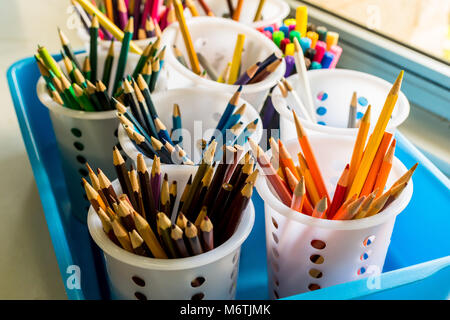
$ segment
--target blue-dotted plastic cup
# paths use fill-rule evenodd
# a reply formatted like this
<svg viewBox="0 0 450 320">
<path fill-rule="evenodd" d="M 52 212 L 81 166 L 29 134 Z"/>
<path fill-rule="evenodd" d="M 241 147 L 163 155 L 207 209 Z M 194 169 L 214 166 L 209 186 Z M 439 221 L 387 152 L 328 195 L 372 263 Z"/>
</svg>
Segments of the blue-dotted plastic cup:
<svg viewBox="0 0 450 320">
<path fill-rule="evenodd" d="M 314 123 L 305 119 L 302 114 L 298 113 L 306 130 L 334 135 L 341 135 L 356 136 L 359 128 L 347 128 L 350 104 L 353 92 L 357 93 L 358 101 L 356 117 L 357 121 L 362 118 L 369 104 L 371 105 L 371 131 L 375 125 L 392 84 L 382 79 L 363 72 L 341 69 L 325 69 L 323 70 L 312 70 L 307 72 L 310 83 L 316 118 L 316 122 Z M 296 137 L 296 129 L 293 121 L 292 108 L 297 112 L 295 101 L 289 96 L 285 100 L 277 86 L 272 95 L 273 105 L 280 114 L 280 133 L 281 139 L 288 139 Z M 401 91 L 388 125 L 387 130 L 392 132 L 405 121 L 409 114 L 410 106 L 406 97 Z M 306 97 L 296 73 L 287 79 L 292 85 L 305 105 Z"/>
</svg>

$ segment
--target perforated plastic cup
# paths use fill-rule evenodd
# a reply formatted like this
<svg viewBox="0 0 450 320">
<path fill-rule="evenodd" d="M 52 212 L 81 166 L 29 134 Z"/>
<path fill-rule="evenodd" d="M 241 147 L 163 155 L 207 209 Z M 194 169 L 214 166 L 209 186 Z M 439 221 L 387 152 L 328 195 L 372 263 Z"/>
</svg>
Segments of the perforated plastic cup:
<svg viewBox="0 0 450 320">
<path fill-rule="evenodd" d="M 236 22 L 229 19 L 205 17 L 197 17 L 186 21 L 188 26 L 196 52 L 200 53 L 207 59 L 218 74 L 222 73 L 226 65 L 232 59 L 235 45 L 238 34 L 245 34 L 245 42 L 242 57 L 241 72 L 245 72 L 251 65 L 263 60 L 276 51 L 281 54 L 279 49 L 273 42 L 256 30 L 248 26 Z M 237 85 L 225 84 L 203 78 L 181 64 L 176 58 L 173 48 L 174 43 L 181 50 L 189 66 L 190 65 L 183 39 L 180 32 L 178 23 L 174 23 L 164 30 L 162 37 L 162 43 L 166 45 L 166 61 L 169 68 L 169 88 L 200 86 L 224 92 L 233 93 L 238 89 Z M 284 74 L 286 66 L 284 60 L 276 70 L 264 80 L 254 84 L 244 85 L 242 93 L 242 97 L 249 102 L 259 111 L 268 92 Z"/>
<path fill-rule="evenodd" d="M 358 97 L 357 120 L 362 118 L 369 104 L 371 105 L 371 131 L 375 125 L 392 84 L 382 79 L 363 72 L 341 69 L 325 69 L 321 70 L 312 70 L 307 72 L 309 78 L 316 115 L 316 123 L 306 120 L 300 112 L 299 116 L 302 118 L 302 123 L 306 130 L 334 135 L 356 136 L 359 128 L 347 128 L 350 104 L 353 92 L 356 91 Z M 295 102 L 290 95 L 286 103 L 278 87 L 273 90 L 272 98 L 273 104 L 280 115 L 280 135 L 282 139 L 291 139 L 296 137 L 296 131 L 291 110 L 287 108 L 288 104 L 295 110 Z M 393 131 L 406 120 L 409 114 L 410 106 L 406 97 L 401 91 L 388 126 L 388 130 Z M 306 97 L 296 73 L 287 78 L 299 95 L 305 105 Z"/>
<path fill-rule="evenodd" d="M 250 233 L 254 223 L 255 214 L 253 205 L 251 201 L 245 211 L 234 234 L 225 243 L 210 251 L 196 256 L 176 259 L 159 259 L 144 257 L 130 253 L 114 244 L 104 232 L 99 218 L 92 207 L 89 209 L 88 220 L 89 231 L 96 244 L 100 247 L 104 254 L 110 291 L 113 299 L 170 300 L 195 300 L 208 299 L 229 300 L 235 298 L 237 280 L 239 268 L 240 248 Z M 176 180 L 178 185 L 184 187 L 187 181 L 185 174 L 185 168 L 179 167 L 173 167 L 167 172 L 170 181 Z M 117 180 L 113 182 L 114 189 L 120 192 L 120 186 Z"/>
<path fill-rule="evenodd" d="M 190 159 L 197 163 L 201 160 L 201 151 L 199 143 L 202 138 L 209 141 L 219 120 L 229 101 L 232 95 L 226 92 L 209 90 L 204 88 L 181 88 L 166 91 L 168 92 L 152 94 L 152 99 L 159 117 L 169 130 L 172 128 L 172 112 L 174 103 L 179 104 L 182 121 L 182 126 L 185 131 L 183 135 L 183 147 Z M 237 108 L 246 102 L 246 110 L 240 120 L 243 124 L 242 129 L 249 123 L 258 118 L 256 131 L 251 136 L 255 141 L 259 142 L 262 137 L 262 122 L 257 111 L 253 107 L 252 105 L 243 99 L 240 99 Z M 119 126 L 119 140 L 125 154 L 135 162 L 139 152 L 131 140 L 130 140 L 122 126 Z M 152 163 L 152 159 L 145 157 L 145 161 L 149 167 Z M 163 172 L 166 167 L 178 166 L 161 164 Z M 191 140 L 187 134 L 190 134 Z"/>
<path fill-rule="evenodd" d="M 251 26 L 255 28 L 265 27 L 274 24 L 281 25 L 283 21 L 290 13 L 290 6 L 283 0 L 266 0 L 262 12 L 262 17 L 260 21 L 253 22 L 256 11 L 260 0 L 245 0 L 243 4 L 241 14 L 239 20 L 240 23 Z M 229 11 L 227 3 L 225 0 L 206 0 L 206 2 L 216 17 L 229 17 Z M 201 15 L 205 15 L 205 13 L 199 5 L 198 10 Z M 232 2 L 235 9 L 238 1 L 236 0 Z M 185 9 L 185 15 L 190 16 L 190 12 Z"/>
<path fill-rule="evenodd" d="M 407 206 L 413 193 L 413 184 L 411 180 L 401 195 L 384 210 L 378 214 L 364 219 L 340 221 L 314 218 L 290 209 L 281 202 L 268 184 L 266 179 L 260 178 L 256 183 L 257 191 L 264 201 L 265 213 L 267 259 L 268 261 L 269 293 L 272 298 L 281 298 L 368 277 L 368 286 L 374 285 L 376 276 L 382 271 L 396 218 Z M 331 136 L 317 134 L 309 136 L 328 191 L 332 197 L 339 177 L 350 158 L 355 138 L 342 136 Z M 408 170 L 396 157 L 387 183 L 387 188 Z M 291 140 L 284 145 L 293 156 L 301 151 L 297 140 Z"/>
<path fill-rule="evenodd" d="M 37 84 L 37 92 L 39 100 L 48 108 L 61 158 L 64 175 L 68 189 L 72 212 L 81 222 L 86 223 L 86 215 L 89 203 L 85 196 L 85 192 L 81 182 L 81 177 L 87 177 L 88 174 L 85 165 L 86 160 L 94 168 L 101 168 L 107 175 L 111 176 L 115 175 L 112 160 L 112 148 L 118 144 L 117 132 L 118 122 L 115 110 L 96 112 L 90 112 L 75 110 L 62 106 L 53 101 L 46 90 L 45 80 L 41 77 Z M 130 54 L 124 73 L 132 73 L 139 58 L 138 55 Z M 105 53 L 98 53 L 98 69 L 99 75 L 103 73 Z M 118 61 L 117 57 L 113 62 L 111 79 L 114 79 Z M 156 90 L 164 90 L 164 81 L 158 82 Z M 87 54 L 78 54 L 77 57 L 81 62 Z M 65 70 L 62 61 L 59 66 Z"/>
</svg>

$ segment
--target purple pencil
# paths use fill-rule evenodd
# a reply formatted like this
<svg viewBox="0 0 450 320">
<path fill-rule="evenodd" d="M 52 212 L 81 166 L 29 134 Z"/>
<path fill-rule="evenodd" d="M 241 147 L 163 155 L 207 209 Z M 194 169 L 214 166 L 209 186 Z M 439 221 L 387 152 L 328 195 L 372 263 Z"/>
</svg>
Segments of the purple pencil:
<svg viewBox="0 0 450 320">
<path fill-rule="evenodd" d="M 133 13 L 134 19 L 134 39 L 137 39 L 137 33 L 139 29 L 139 25 L 141 17 L 140 11 L 141 5 L 141 0 L 135 0 L 134 3 Z"/>
<path fill-rule="evenodd" d="M 239 78 L 234 84 L 235 85 L 243 85 L 247 84 L 250 80 L 256 73 L 259 67 L 260 62 L 257 62 L 257 63 L 249 67 Z"/>
<path fill-rule="evenodd" d="M 268 128 L 268 125 L 269 127 L 271 121 L 274 114 L 275 109 L 273 105 L 272 98 L 272 92 L 270 92 L 267 97 L 266 102 L 263 108 L 265 109 L 264 111 L 263 124 L 263 128 Z"/>
<path fill-rule="evenodd" d="M 150 181 L 153 194 L 153 198 L 155 202 L 155 208 L 159 208 L 160 195 L 161 187 L 161 175 L 160 158 L 156 156 L 155 155 L 153 162 Z"/>
<path fill-rule="evenodd" d="M 121 30 L 125 30 L 124 29 L 128 22 L 128 16 L 127 7 L 125 4 L 124 0 L 117 0 L 117 13 L 119 22 L 119 26 Z"/>
<path fill-rule="evenodd" d="M 295 59 L 293 56 L 287 55 L 289 56 L 285 56 L 286 70 L 284 77 L 286 78 L 290 76 L 293 73 L 295 65 Z"/>
</svg>

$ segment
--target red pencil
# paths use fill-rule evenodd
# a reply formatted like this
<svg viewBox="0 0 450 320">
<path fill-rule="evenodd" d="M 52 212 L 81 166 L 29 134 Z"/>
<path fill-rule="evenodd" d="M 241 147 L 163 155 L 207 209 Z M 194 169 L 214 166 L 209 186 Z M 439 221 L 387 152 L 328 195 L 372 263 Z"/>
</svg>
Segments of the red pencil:
<svg viewBox="0 0 450 320">
<path fill-rule="evenodd" d="M 270 160 L 267 156 L 255 141 L 250 138 L 249 137 L 248 141 L 252 149 L 253 153 L 264 173 L 266 177 L 275 190 L 278 195 L 280 199 L 286 206 L 290 207 L 292 200 L 292 196 L 288 186 L 285 182 L 281 180 L 276 171 L 271 164 Z"/>
<path fill-rule="evenodd" d="M 344 202 L 346 192 L 348 184 L 349 170 L 349 164 L 347 164 L 337 184 L 334 195 L 332 201 L 332 202 L 327 212 L 327 217 L 328 219 L 332 219 L 335 214 Z"/>
</svg>

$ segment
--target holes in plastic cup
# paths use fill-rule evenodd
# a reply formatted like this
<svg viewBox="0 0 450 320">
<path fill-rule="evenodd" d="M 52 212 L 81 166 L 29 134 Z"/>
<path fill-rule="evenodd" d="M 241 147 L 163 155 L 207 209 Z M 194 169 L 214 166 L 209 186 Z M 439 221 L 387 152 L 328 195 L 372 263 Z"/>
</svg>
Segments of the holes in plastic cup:
<svg viewBox="0 0 450 320">
<path fill-rule="evenodd" d="M 324 258 L 320 255 L 316 254 L 314 254 L 310 256 L 310 261 L 315 264 L 322 264 L 324 262 Z"/>
<path fill-rule="evenodd" d="M 357 274 L 360 275 L 366 274 L 365 273 L 367 269 L 366 268 L 366 267 L 361 267 L 357 270 Z"/>
<path fill-rule="evenodd" d="M 315 270 L 314 268 L 309 270 L 309 275 L 312 277 L 317 279 L 322 277 L 323 275 L 323 274 L 320 270 L 316 269 Z"/>
<path fill-rule="evenodd" d="M 203 299 L 205 295 L 203 294 L 205 293 L 200 293 L 202 292 L 195 294 L 191 297 L 191 300 L 196 301 L 204 300 Z"/>
<path fill-rule="evenodd" d="M 317 290 L 321 288 L 320 285 L 313 283 L 312 283 L 308 285 L 308 289 L 311 291 Z"/>
<path fill-rule="evenodd" d="M 148 300 L 146 296 L 147 295 L 142 294 L 144 293 L 139 292 L 135 292 L 135 294 L 134 294 L 137 299 L 143 301 Z"/>
<path fill-rule="evenodd" d="M 81 168 L 78 170 L 80 174 L 81 175 L 84 177 L 87 177 L 88 175 L 88 173 L 86 169 L 82 168 Z"/>
<path fill-rule="evenodd" d="M 324 241 L 315 239 L 311 241 L 311 246 L 316 249 L 321 250 L 325 248 L 326 247 L 326 243 Z"/>
<path fill-rule="evenodd" d="M 278 229 L 278 224 L 276 220 L 272 217 L 272 221 L 273 225 L 275 228 L 276 229 Z"/>
<path fill-rule="evenodd" d="M 82 134 L 81 130 L 80 130 L 77 128 L 73 128 L 72 127 L 71 132 L 75 137 L 79 137 L 78 138 L 82 136 Z"/>
<path fill-rule="evenodd" d="M 366 237 L 363 242 L 363 246 L 365 247 L 369 247 L 374 241 L 376 237 L 373 235 Z"/>
<path fill-rule="evenodd" d="M 273 269 L 275 272 L 279 272 L 279 266 L 276 262 L 272 260 L 272 265 Z"/>
<path fill-rule="evenodd" d="M 274 232 L 272 232 L 273 240 L 274 240 L 277 245 L 279 241 L 279 240 L 277 236 Z"/>
<path fill-rule="evenodd" d="M 278 292 L 275 290 L 273 290 L 274 295 L 276 299 L 280 299 Z"/>
<path fill-rule="evenodd" d="M 80 155 L 77 155 L 76 158 L 79 163 L 84 164 L 88 161 L 82 156 Z"/>
<path fill-rule="evenodd" d="M 73 144 L 76 149 L 80 151 L 84 150 L 84 146 L 81 142 L 75 141 L 77 142 L 73 142 L 75 143 Z"/>
<path fill-rule="evenodd" d="M 145 281 L 141 278 L 137 276 L 133 276 L 132 279 L 133 282 L 137 285 L 141 287 L 144 287 L 145 285 Z"/>
<path fill-rule="evenodd" d="M 369 251 L 365 252 L 360 256 L 360 260 L 363 261 L 367 260 L 369 257 L 371 253 L 370 249 Z"/>
<path fill-rule="evenodd" d="M 206 281 L 204 277 L 201 276 L 196 278 L 191 281 L 191 286 L 195 288 L 195 287 L 199 287 Z"/>
<path fill-rule="evenodd" d="M 276 248 L 274 247 L 272 247 L 273 256 L 276 258 L 279 258 L 279 254 Z"/>
</svg>

